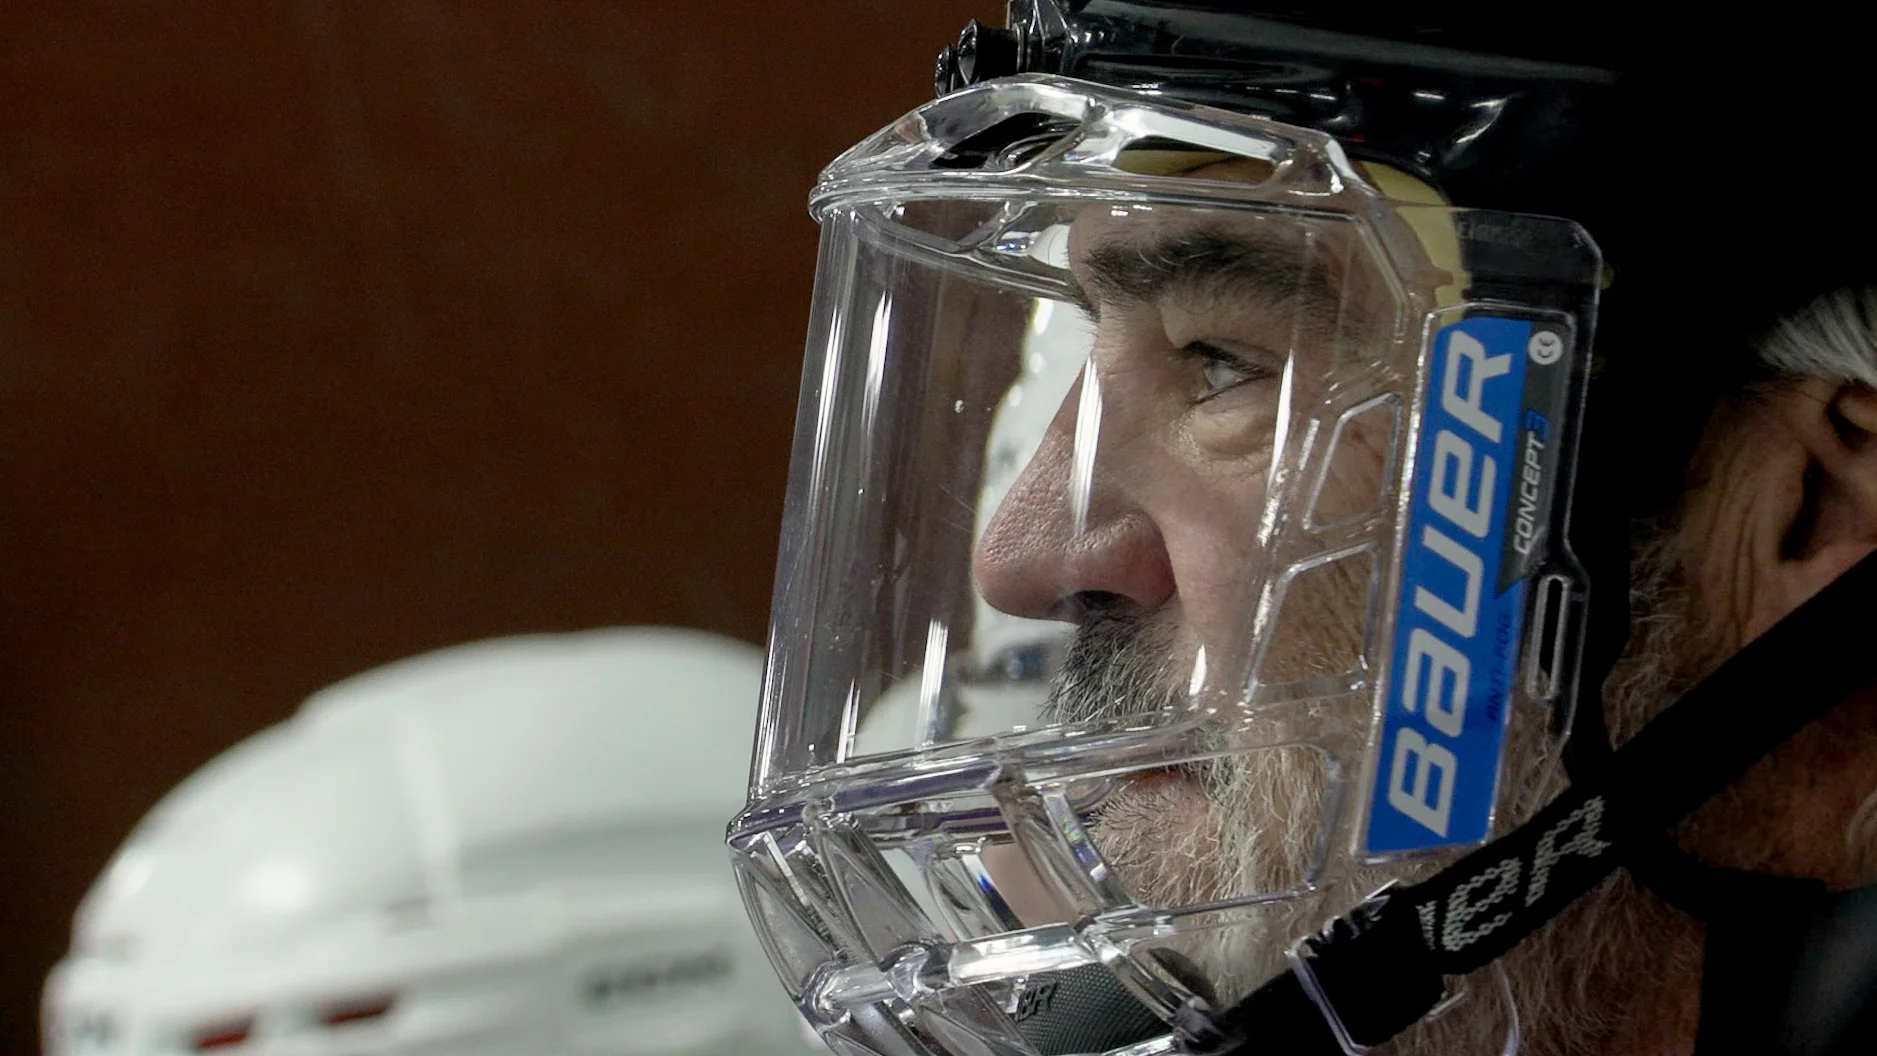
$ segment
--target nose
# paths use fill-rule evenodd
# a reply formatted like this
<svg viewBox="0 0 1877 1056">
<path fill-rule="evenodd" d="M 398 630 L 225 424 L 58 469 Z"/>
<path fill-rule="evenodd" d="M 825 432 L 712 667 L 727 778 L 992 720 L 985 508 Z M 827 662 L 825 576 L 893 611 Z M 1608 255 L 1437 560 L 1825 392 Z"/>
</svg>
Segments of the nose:
<svg viewBox="0 0 1877 1056">
<path fill-rule="evenodd" d="M 973 573 L 979 590 L 988 604 L 1013 616 L 1074 621 L 1096 601 L 1142 612 L 1155 611 L 1174 596 L 1176 587 L 1170 558 L 1158 524 L 1140 504 L 1130 481 L 1150 480 L 1149 443 L 1117 436 L 1102 421 L 1099 396 L 1085 400 L 1089 374 L 1066 397 L 1039 446 L 993 515 L 973 555 Z"/>
</svg>

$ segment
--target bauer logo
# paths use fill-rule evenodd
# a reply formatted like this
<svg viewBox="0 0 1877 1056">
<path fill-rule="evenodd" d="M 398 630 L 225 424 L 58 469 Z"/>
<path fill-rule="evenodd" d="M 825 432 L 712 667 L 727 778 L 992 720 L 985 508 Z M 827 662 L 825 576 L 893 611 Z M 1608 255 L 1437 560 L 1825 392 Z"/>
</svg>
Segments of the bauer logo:
<svg viewBox="0 0 1877 1056">
<path fill-rule="evenodd" d="M 1517 446 L 1532 325 L 1525 320 L 1480 316 L 1447 326 L 1436 334 L 1420 428 L 1376 775 L 1364 848 L 1374 855 L 1478 842 L 1486 837 L 1498 777 L 1513 674 L 1521 639 L 1524 580 L 1501 586 L 1499 574 L 1507 541 L 1507 490 L 1517 486 L 1521 467 Z"/>
</svg>

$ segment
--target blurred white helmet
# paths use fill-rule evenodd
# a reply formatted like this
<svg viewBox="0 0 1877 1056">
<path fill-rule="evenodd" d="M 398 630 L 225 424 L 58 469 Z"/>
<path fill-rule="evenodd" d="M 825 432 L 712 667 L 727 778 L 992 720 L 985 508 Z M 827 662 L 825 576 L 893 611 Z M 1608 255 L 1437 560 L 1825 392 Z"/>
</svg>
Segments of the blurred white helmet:
<svg viewBox="0 0 1877 1056">
<path fill-rule="evenodd" d="M 342 1056 L 793 1053 L 811 1051 L 799 1018 L 776 988 L 744 916 L 721 846 L 723 824 L 741 803 L 761 670 L 757 648 L 698 632 L 638 629 L 502 639 L 442 650 L 350 678 L 313 696 L 294 718 L 238 744 L 182 783 L 141 822 L 78 909 L 72 951 L 52 972 L 44 991 L 45 1051 L 56 1056 Z"/>
</svg>

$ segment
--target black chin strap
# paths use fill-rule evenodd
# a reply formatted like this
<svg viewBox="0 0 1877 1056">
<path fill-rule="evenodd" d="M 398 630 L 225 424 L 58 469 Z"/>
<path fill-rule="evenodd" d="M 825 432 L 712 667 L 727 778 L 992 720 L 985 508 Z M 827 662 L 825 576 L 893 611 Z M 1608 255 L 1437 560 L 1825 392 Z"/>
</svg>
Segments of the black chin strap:
<svg viewBox="0 0 1877 1056">
<path fill-rule="evenodd" d="M 1640 847 L 1659 847 L 1665 831 L 1871 677 L 1873 643 L 1868 607 L 1877 593 L 1877 560 L 1874 553 L 1732 657 L 1606 760 L 1522 826 L 1419 884 L 1386 891 L 1306 945 L 1296 968 L 1274 979 L 1222 1014 L 1181 1025 L 1184 1045 L 1192 1053 L 1282 1052 L 1288 1056 L 1338 1056 L 1351 1046 L 1378 1045 L 1411 1026 L 1443 997 L 1442 975 L 1466 974 L 1493 961 L 1581 896 Z M 1779 922 L 1756 928 L 1756 904 L 1735 906 L 1734 923 L 1717 924 L 1723 948 L 1732 932 L 1744 948 L 1766 948 L 1762 936 Z M 1818 888 L 1808 905 L 1826 921 L 1846 919 Z M 1753 1015 L 1751 1008 L 1715 1009 L 1714 1016 Z M 1859 920 L 1877 920 L 1877 893 L 1867 900 L 1873 914 Z M 1761 1012 L 1770 1002 L 1763 989 L 1756 996 Z"/>
</svg>

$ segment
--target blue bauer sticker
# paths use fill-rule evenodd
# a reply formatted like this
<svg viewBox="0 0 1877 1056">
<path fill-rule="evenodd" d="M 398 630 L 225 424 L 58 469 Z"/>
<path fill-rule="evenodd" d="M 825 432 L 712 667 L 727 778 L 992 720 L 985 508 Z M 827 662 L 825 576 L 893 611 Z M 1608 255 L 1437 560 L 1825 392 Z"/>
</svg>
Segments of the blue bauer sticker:
<svg viewBox="0 0 1877 1056">
<path fill-rule="evenodd" d="M 1516 448 L 1532 322 L 1520 319 L 1478 315 L 1444 327 L 1435 336 L 1413 476 L 1413 486 L 1377 765 L 1364 847 L 1371 856 L 1474 843 L 1486 839 L 1498 780 L 1523 618 L 1524 579 L 1500 582 L 1507 539 L 1507 490 L 1518 486 L 1520 467 Z"/>
</svg>

